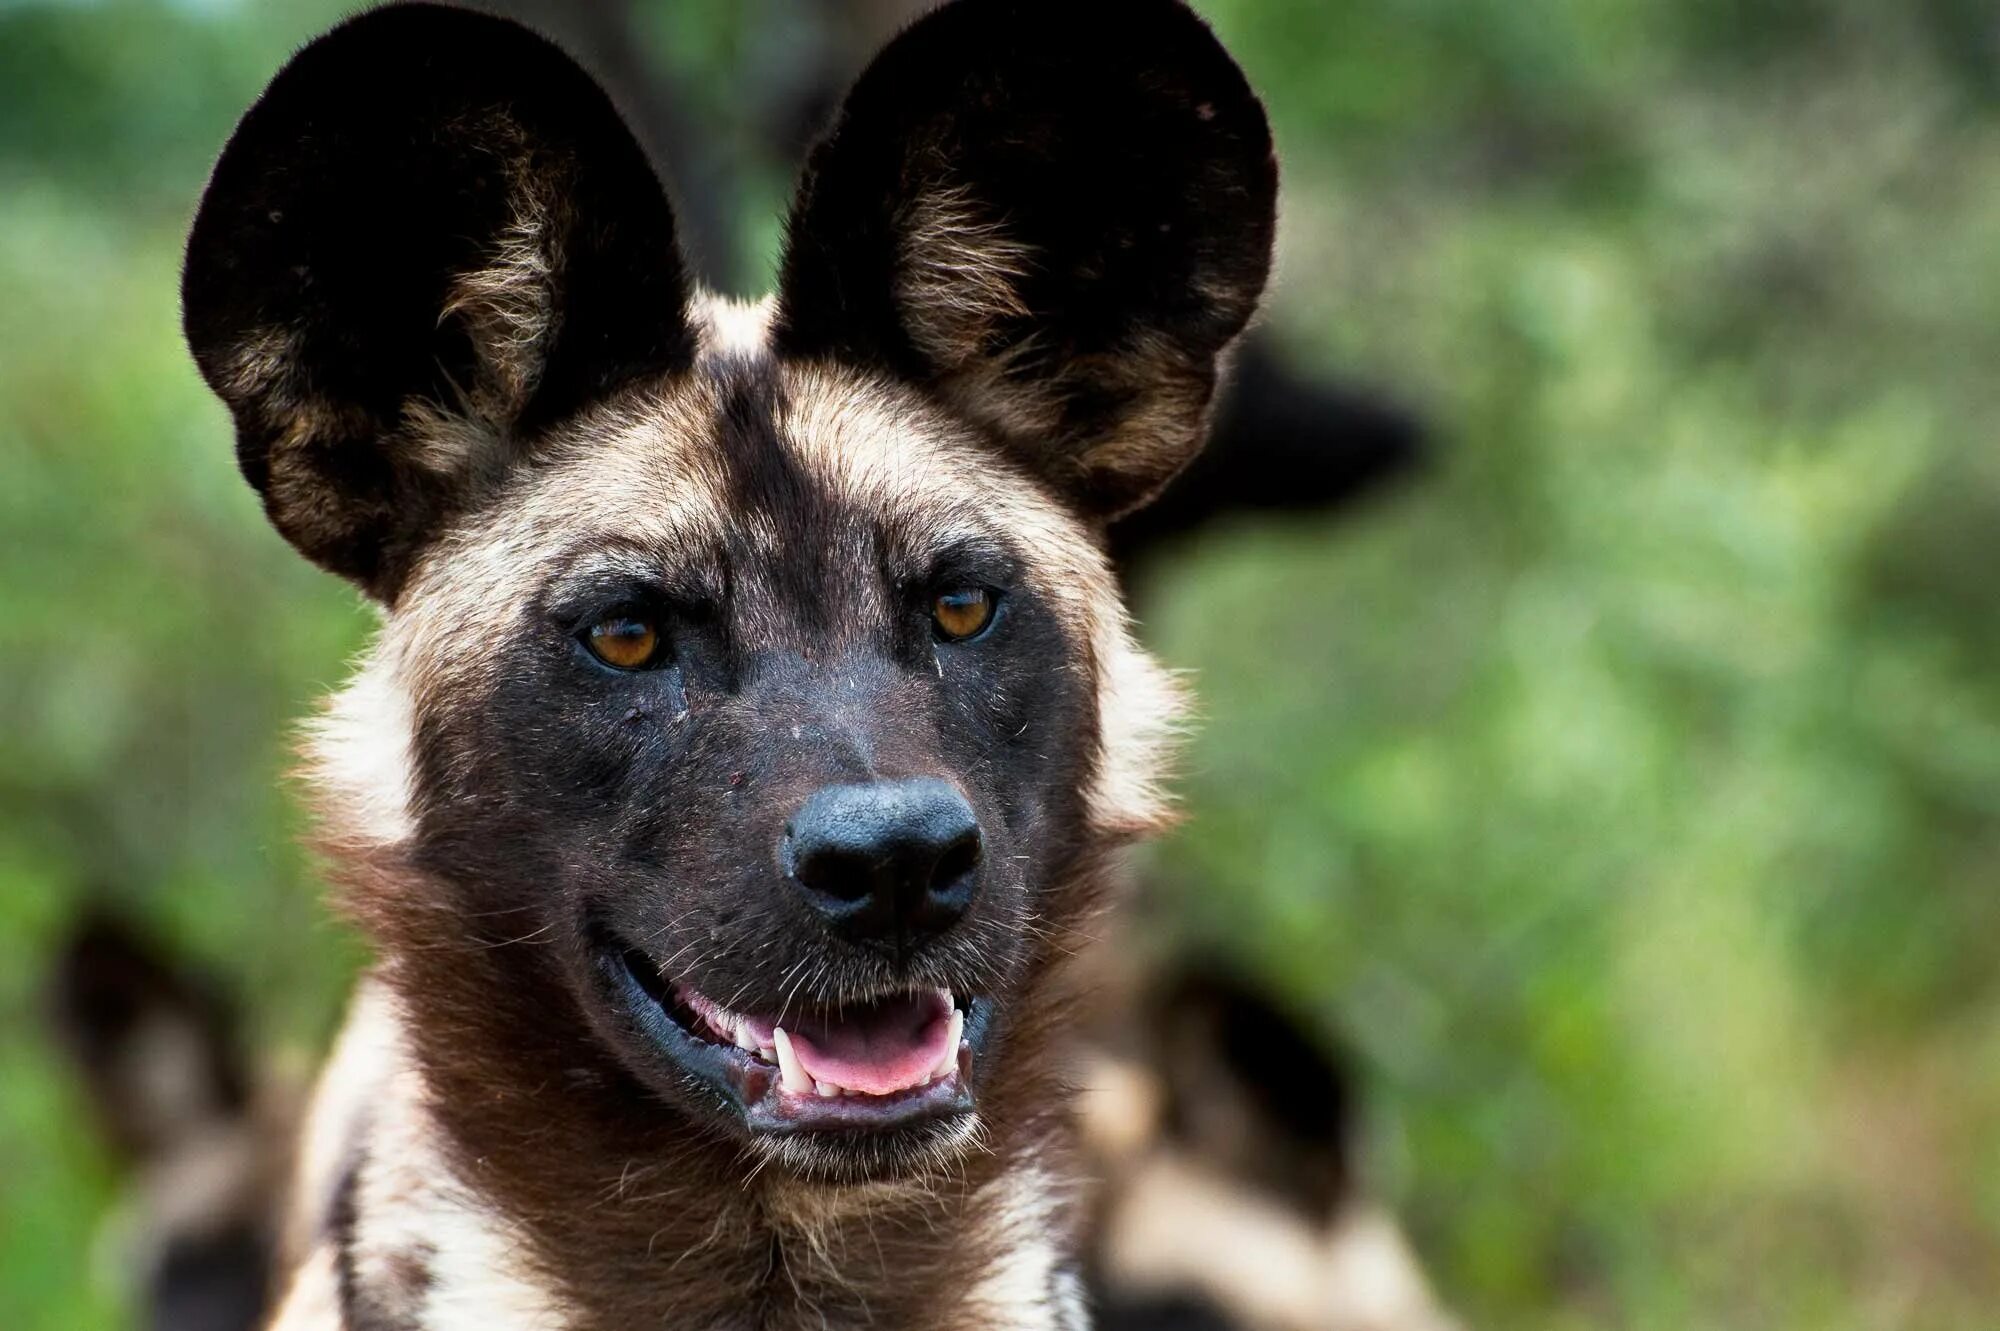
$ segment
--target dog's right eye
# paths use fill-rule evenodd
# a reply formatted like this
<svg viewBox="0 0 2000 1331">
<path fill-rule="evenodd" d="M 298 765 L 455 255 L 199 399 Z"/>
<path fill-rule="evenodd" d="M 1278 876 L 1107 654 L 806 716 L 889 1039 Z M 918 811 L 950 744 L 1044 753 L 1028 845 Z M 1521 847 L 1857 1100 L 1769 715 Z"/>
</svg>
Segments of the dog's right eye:
<svg viewBox="0 0 2000 1331">
<path fill-rule="evenodd" d="M 588 625 L 579 635 L 579 640 L 602 663 L 618 670 L 642 670 L 659 663 L 663 638 L 653 618 L 643 611 L 620 610 L 605 614 Z"/>
<path fill-rule="evenodd" d="M 992 624 L 997 605 L 995 594 L 983 587 L 966 587 L 946 591 L 934 597 L 932 608 L 932 620 L 935 633 L 942 640 L 948 642 L 966 642 L 978 637 Z"/>
</svg>

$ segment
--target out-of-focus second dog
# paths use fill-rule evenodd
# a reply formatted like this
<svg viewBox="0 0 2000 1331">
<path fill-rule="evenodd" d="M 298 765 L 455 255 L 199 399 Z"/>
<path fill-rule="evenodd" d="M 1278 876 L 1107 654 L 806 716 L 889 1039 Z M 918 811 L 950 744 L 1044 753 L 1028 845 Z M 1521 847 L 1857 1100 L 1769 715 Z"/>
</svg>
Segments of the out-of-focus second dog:
<svg viewBox="0 0 2000 1331">
<path fill-rule="evenodd" d="M 1455 1331 L 1459 1324 L 1438 1304 L 1396 1219 L 1367 1191 L 1355 1077 L 1322 1036 L 1234 966 L 1173 955 L 1148 961 L 1144 946 L 1099 947 L 1091 960 L 1100 998 L 1080 1053 L 1078 1108 L 1097 1186 L 1087 1253 L 1102 1331 Z"/>
</svg>

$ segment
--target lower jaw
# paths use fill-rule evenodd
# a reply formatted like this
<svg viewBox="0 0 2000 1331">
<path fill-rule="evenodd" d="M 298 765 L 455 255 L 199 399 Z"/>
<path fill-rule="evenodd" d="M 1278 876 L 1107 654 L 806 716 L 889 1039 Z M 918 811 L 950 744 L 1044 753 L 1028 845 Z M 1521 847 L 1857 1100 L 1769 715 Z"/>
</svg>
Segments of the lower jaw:
<svg viewBox="0 0 2000 1331">
<path fill-rule="evenodd" d="M 781 1137 L 809 1134 L 856 1134 L 877 1135 L 974 1112 L 974 1098 L 967 1083 L 970 1056 L 961 1050 L 959 1071 L 928 1085 L 886 1096 L 848 1096 L 826 1099 L 787 1096 L 772 1088 L 757 1099 L 746 1099 L 743 1106 L 745 1126 L 756 1136 Z M 775 1070 L 767 1078 L 775 1083 Z"/>
<path fill-rule="evenodd" d="M 782 1088 L 779 1069 L 734 1046 L 719 1044 L 696 1034 L 658 981 L 642 981 L 644 963 L 612 940 L 597 949 L 596 959 L 601 987 L 629 1016 L 647 1051 L 718 1096 L 752 1139 L 816 1139 L 837 1153 L 843 1139 L 867 1138 L 871 1170 L 880 1163 L 887 1137 L 908 1136 L 914 1145 L 948 1136 L 953 1120 L 970 1120 L 976 1109 L 971 1075 L 977 1052 L 982 1049 L 995 1011 L 990 999 L 961 1000 L 964 1028 L 956 1070 L 927 1084 L 884 1095 L 807 1096 L 787 1092 Z M 823 1149 L 812 1153 L 821 1166 L 832 1165 Z"/>
</svg>

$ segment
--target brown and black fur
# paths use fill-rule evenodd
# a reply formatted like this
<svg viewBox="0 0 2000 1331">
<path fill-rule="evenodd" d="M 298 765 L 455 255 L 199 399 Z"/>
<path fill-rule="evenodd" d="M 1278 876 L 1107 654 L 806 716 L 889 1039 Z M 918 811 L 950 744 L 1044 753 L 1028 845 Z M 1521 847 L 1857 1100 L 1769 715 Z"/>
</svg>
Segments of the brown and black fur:
<svg viewBox="0 0 2000 1331">
<path fill-rule="evenodd" d="M 1072 1162 L 1054 1051 L 1066 1013 L 1058 964 L 1105 898 L 1118 849 L 1165 818 L 1156 784 L 1177 692 L 1131 640 L 1104 550 L 1104 525 L 1150 498 L 1199 447 L 1225 355 L 1253 312 L 1270 260 L 1276 174 L 1261 107 L 1205 26 L 1179 3 L 961 0 L 912 26 L 865 73 L 806 166 L 774 300 L 741 308 L 699 294 L 676 252 L 667 199 L 605 96 L 565 55 L 513 24 L 431 5 L 394 6 L 358 17 L 300 52 L 246 116 L 217 167 L 188 243 L 186 331 L 203 374 L 235 414 L 240 467 L 289 541 L 384 607 L 379 639 L 308 745 L 340 900 L 381 956 L 326 1076 L 304 1149 L 284 1330 L 445 1331 L 460 1327 L 1071 1327 L 1083 1317 L 1070 1253 Z M 607 938 L 701 988 L 769 1009 L 920 984 L 991 996 L 996 1014 L 973 1069 L 976 1114 L 884 1140 L 747 1137 L 713 1090 L 659 1062 L 603 986 Z M 769 858 L 776 827 L 824 783 L 906 774 L 947 778 L 976 811 L 986 846 L 973 909 L 925 948 L 888 953 L 840 944 L 803 914 Z M 669 625 L 670 666 L 612 675 L 581 658 L 573 633 L 603 607 L 637 603 Z M 922 604 L 940 586 L 995 587 L 1002 614 L 980 642 L 934 642 Z"/>
</svg>

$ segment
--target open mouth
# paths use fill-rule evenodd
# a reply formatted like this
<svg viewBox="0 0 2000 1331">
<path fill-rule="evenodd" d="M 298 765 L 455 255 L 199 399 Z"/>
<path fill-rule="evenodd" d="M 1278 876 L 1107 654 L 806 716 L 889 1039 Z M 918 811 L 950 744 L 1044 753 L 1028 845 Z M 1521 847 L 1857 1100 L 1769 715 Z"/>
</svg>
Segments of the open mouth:
<svg viewBox="0 0 2000 1331">
<path fill-rule="evenodd" d="M 991 1003 L 936 988 L 887 993 L 831 1005 L 793 1004 L 781 1015 L 734 1011 L 690 986 L 666 979 L 643 952 L 614 944 L 600 949 L 599 968 L 645 1038 L 679 1067 L 716 1090 L 741 1111 L 746 1126 L 755 1134 L 785 1135 L 801 1132 L 879 1132 L 972 1111 L 971 1073 L 990 1018 Z"/>
</svg>

